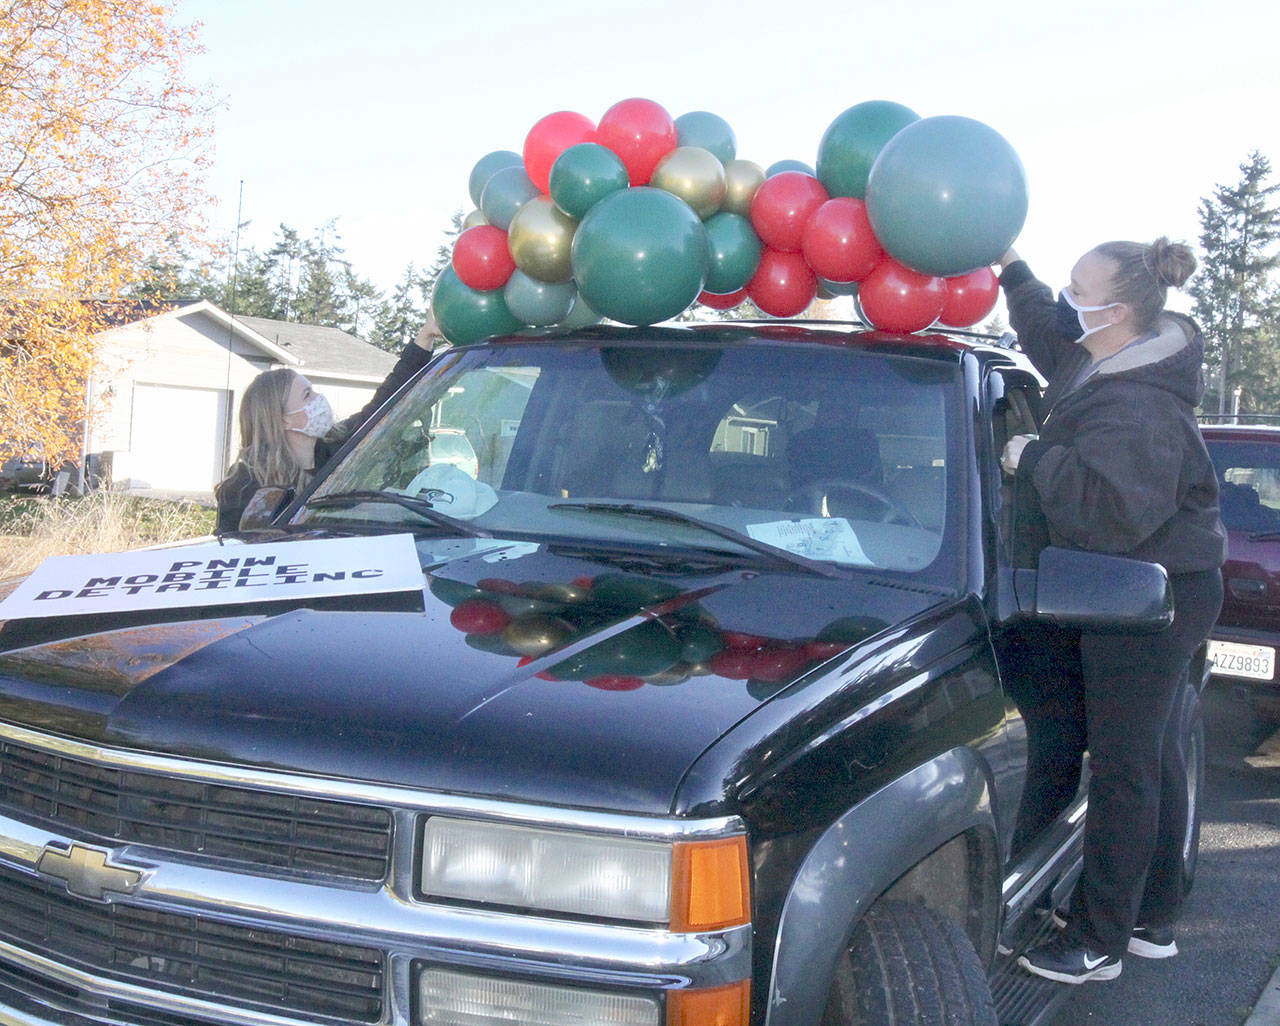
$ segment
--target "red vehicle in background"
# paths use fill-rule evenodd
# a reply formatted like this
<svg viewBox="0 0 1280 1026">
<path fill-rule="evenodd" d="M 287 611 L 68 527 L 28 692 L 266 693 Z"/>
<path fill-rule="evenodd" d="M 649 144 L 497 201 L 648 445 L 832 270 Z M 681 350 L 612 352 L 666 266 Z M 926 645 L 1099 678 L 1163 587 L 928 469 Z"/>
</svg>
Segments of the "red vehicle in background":
<svg viewBox="0 0 1280 1026">
<path fill-rule="evenodd" d="M 1277 654 L 1280 650 L 1280 423 L 1267 425 L 1203 424 L 1201 430 L 1217 472 L 1221 490 L 1221 513 L 1228 532 L 1228 555 L 1224 570 L 1224 605 L 1208 646 L 1213 675 L 1249 683 L 1257 688 L 1259 709 L 1275 715 L 1280 709 L 1280 682 L 1277 677 Z"/>
</svg>

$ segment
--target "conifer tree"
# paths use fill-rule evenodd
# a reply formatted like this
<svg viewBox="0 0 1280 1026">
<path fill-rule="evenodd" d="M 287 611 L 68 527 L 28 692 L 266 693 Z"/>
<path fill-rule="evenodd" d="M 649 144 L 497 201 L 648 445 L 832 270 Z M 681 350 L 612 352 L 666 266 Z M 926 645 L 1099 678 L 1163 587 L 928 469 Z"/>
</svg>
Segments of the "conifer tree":
<svg viewBox="0 0 1280 1026">
<path fill-rule="evenodd" d="M 1270 413 L 1280 408 L 1280 293 L 1274 275 L 1280 264 L 1280 211 L 1273 200 L 1280 184 L 1266 184 L 1272 168 L 1267 158 L 1255 150 L 1240 167 L 1241 179 L 1233 186 L 1220 185 L 1199 204 L 1201 264 L 1188 289 L 1195 301 L 1194 312 L 1206 335 L 1206 364 L 1216 372 L 1216 408 L 1219 415 L 1231 410 L 1234 388 L 1241 388 L 1241 409 Z"/>
</svg>

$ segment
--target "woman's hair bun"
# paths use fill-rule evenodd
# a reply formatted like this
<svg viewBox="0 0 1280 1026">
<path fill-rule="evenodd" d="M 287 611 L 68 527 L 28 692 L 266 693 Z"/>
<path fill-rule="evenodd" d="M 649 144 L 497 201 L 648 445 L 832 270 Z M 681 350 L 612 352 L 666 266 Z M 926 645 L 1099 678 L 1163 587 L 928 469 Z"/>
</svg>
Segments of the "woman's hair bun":
<svg viewBox="0 0 1280 1026">
<path fill-rule="evenodd" d="M 1159 237 L 1148 248 L 1148 267 L 1159 285 L 1166 287 L 1181 287 L 1195 271 L 1197 264 L 1193 251 L 1184 243 L 1171 241 L 1166 237 Z"/>
</svg>

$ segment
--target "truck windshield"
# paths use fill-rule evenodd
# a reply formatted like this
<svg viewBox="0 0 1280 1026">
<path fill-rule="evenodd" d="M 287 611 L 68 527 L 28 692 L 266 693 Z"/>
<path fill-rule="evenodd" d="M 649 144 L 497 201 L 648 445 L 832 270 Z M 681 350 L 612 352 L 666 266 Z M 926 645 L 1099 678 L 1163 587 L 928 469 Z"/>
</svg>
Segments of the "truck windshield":
<svg viewBox="0 0 1280 1026">
<path fill-rule="evenodd" d="M 416 383 L 325 479 L 292 522 L 354 530 L 400 523 L 422 529 L 423 520 L 398 502 L 323 501 L 328 494 L 391 492 L 412 497 L 490 534 L 589 545 L 629 545 L 759 556 L 768 547 L 837 566 L 912 573 L 952 588 L 958 581 L 965 445 L 959 367 L 957 361 L 816 344 L 738 340 L 733 343 L 611 344 L 562 341 L 481 347 L 452 354 Z M 685 518 L 619 514 L 640 506 L 670 510 Z M 698 521 L 729 529 L 719 533 L 698 529 Z M 734 533 L 761 545 L 735 543 Z"/>
</svg>

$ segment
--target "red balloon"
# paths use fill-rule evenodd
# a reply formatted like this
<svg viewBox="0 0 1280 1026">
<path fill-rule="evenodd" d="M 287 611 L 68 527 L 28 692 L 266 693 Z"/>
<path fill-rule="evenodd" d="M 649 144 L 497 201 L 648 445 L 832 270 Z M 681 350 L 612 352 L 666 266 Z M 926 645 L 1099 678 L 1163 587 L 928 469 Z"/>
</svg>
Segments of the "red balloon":
<svg viewBox="0 0 1280 1026">
<path fill-rule="evenodd" d="M 825 660 L 837 655 L 851 647 L 851 643 L 847 642 L 814 640 L 806 643 L 802 650 L 809 660 Z"/>
<path fill-rule="evenodd" d="M 757 234 L 767 247 L 786 252 L 797 252 L 801 250 L 804 231 L 811 217 L 829 198 L 828 193 L 816 177 L 799 171 L 789 171 L 776 174 L 761 184 L 752 198 L 750 209 L 750 219 Z"/>
<path fill-rule="evenodd" d="M 751 677 L 764 682 L 775 683 L 790 679 L 806 667 L 810 660 L 802 649 L 790 648 L 776 648 L 757 653 L 751 668 Z"/>
<path fill-rule="evenodd" d="M 633 98 L 616 103 L 604 114 L 599 123 L 595 141 L 613 151 L 622 161 L 628 172 L 631 186 L 641 186 L 648 183 L 657 164 L 678 145 L 678 131 L 669 113 L 660 105 L 647 99 Z"/>
<path fill-rule="evenodd" d="M 465 286 L 477 291 L 490 291 L 504 286 L 516 268 L 508 247 L 507 233 L 493 225 L 479 225 L 463 231 L 455 242 L 452 257 L 453 269 Z"/>
<path fill-rule="evenodd" d="M 769 643 L 769 638 L 744 632 L 729 630 L 722 630 L 721 639 L 727 649 L 738 651 L 757 651 L 766 647 Z"/>
<path fill-rule="evenodd" d="M 548 193 L 550 170 L 556 159 L 569 147 L 586 142 L 594 142 L 596 137 L 596 125 L 584 115 L 570 111 L 560 111 L 548 115 L 539 120 L 529 132 L 524 143 L 523 154 L 526 173 L 535 186 L 544 194 Z"/>
<path fill-rule="evenodd" d="M 611 691 L 631 691 L 643 687 L 645 681 L 638 677 L 626 675 L 600 675 L 588 679 L 583 682 L 589 686 L 600 690 Z"/>
<path fill-rule="evenodd" d="M 801 253 L 766 249 L 762 255 L 758 269 L 746 286 L 747 294 L 763 312 L 775 317 L 792 317 L 804 311 L 816 296 L 817 280 Z"/>
<path fill-rule="evenodd" d="M 922 330 L 938 319 L 947 296 L 943 278 L 932 277 L 909 269 L 887 256 L 867 277 L 859 286 L 858 299 L 865 314 L 875 327 L 888 332 L 906 333 Z"/>
<path fill-rule="evenodd" d="M 748 297 L 745 288 L 731 293 L 719 294 L 702 291 L 697 298 L 697 302 L 709 308 L 720 310 L 727 310 L 737 306 Z"/>
<path fill-rule="evenodd" d="M 939 319 L 943 324 L 954 327 L 968 327 L 979 322 L 994 309 L 999 293 L 998 278 L 991 268 L 985 267 L 965 274 L 944 279 L 946 290 L 946 299 Z"/>
<path fill-rule="evenodd" d="M 814 212 L 803 232 L 801 248 L 807 262 L 819 277 L 838 283 L 862 282 L 883 257 L 884 252 L 874 233 L 866 213 L 865 202 L 853 197 L 838 197 L 826 201 Z"/>
<path fill-rule="evenodd" d="M 511 618 L 500 606 L 485 600 L 474 599 L 464 601 L 452 610 L 450 617 L 451 624 L 457 629 L 469 634 L 489 635 L 498 633 L 510 623 Z"/>
<path fill-rule="evenodd" d="M 558 683 L 559 679 L 546 671 L 542 671 L 533 675 L 540 680 Z M 526 655 L 520 658 L 517 665 L 522 668 L 534 662 L 534 657 Z"/>
<path fill-rule="evenodd" d="M 508 579 L 498 578 L 484 578 L 477 581 L 476 586 L 481 590 L 504 595 L 523 595 L 523 588 L 520 583 Z"/>
<path fill-rule="evenodd" d="M 709 667 L 716 675 L 733 680 L 748 680 L 751 676 L 757 655 L 755 651 L 726 649 L 713 655 L 708 662 Z"/>
</svg>

